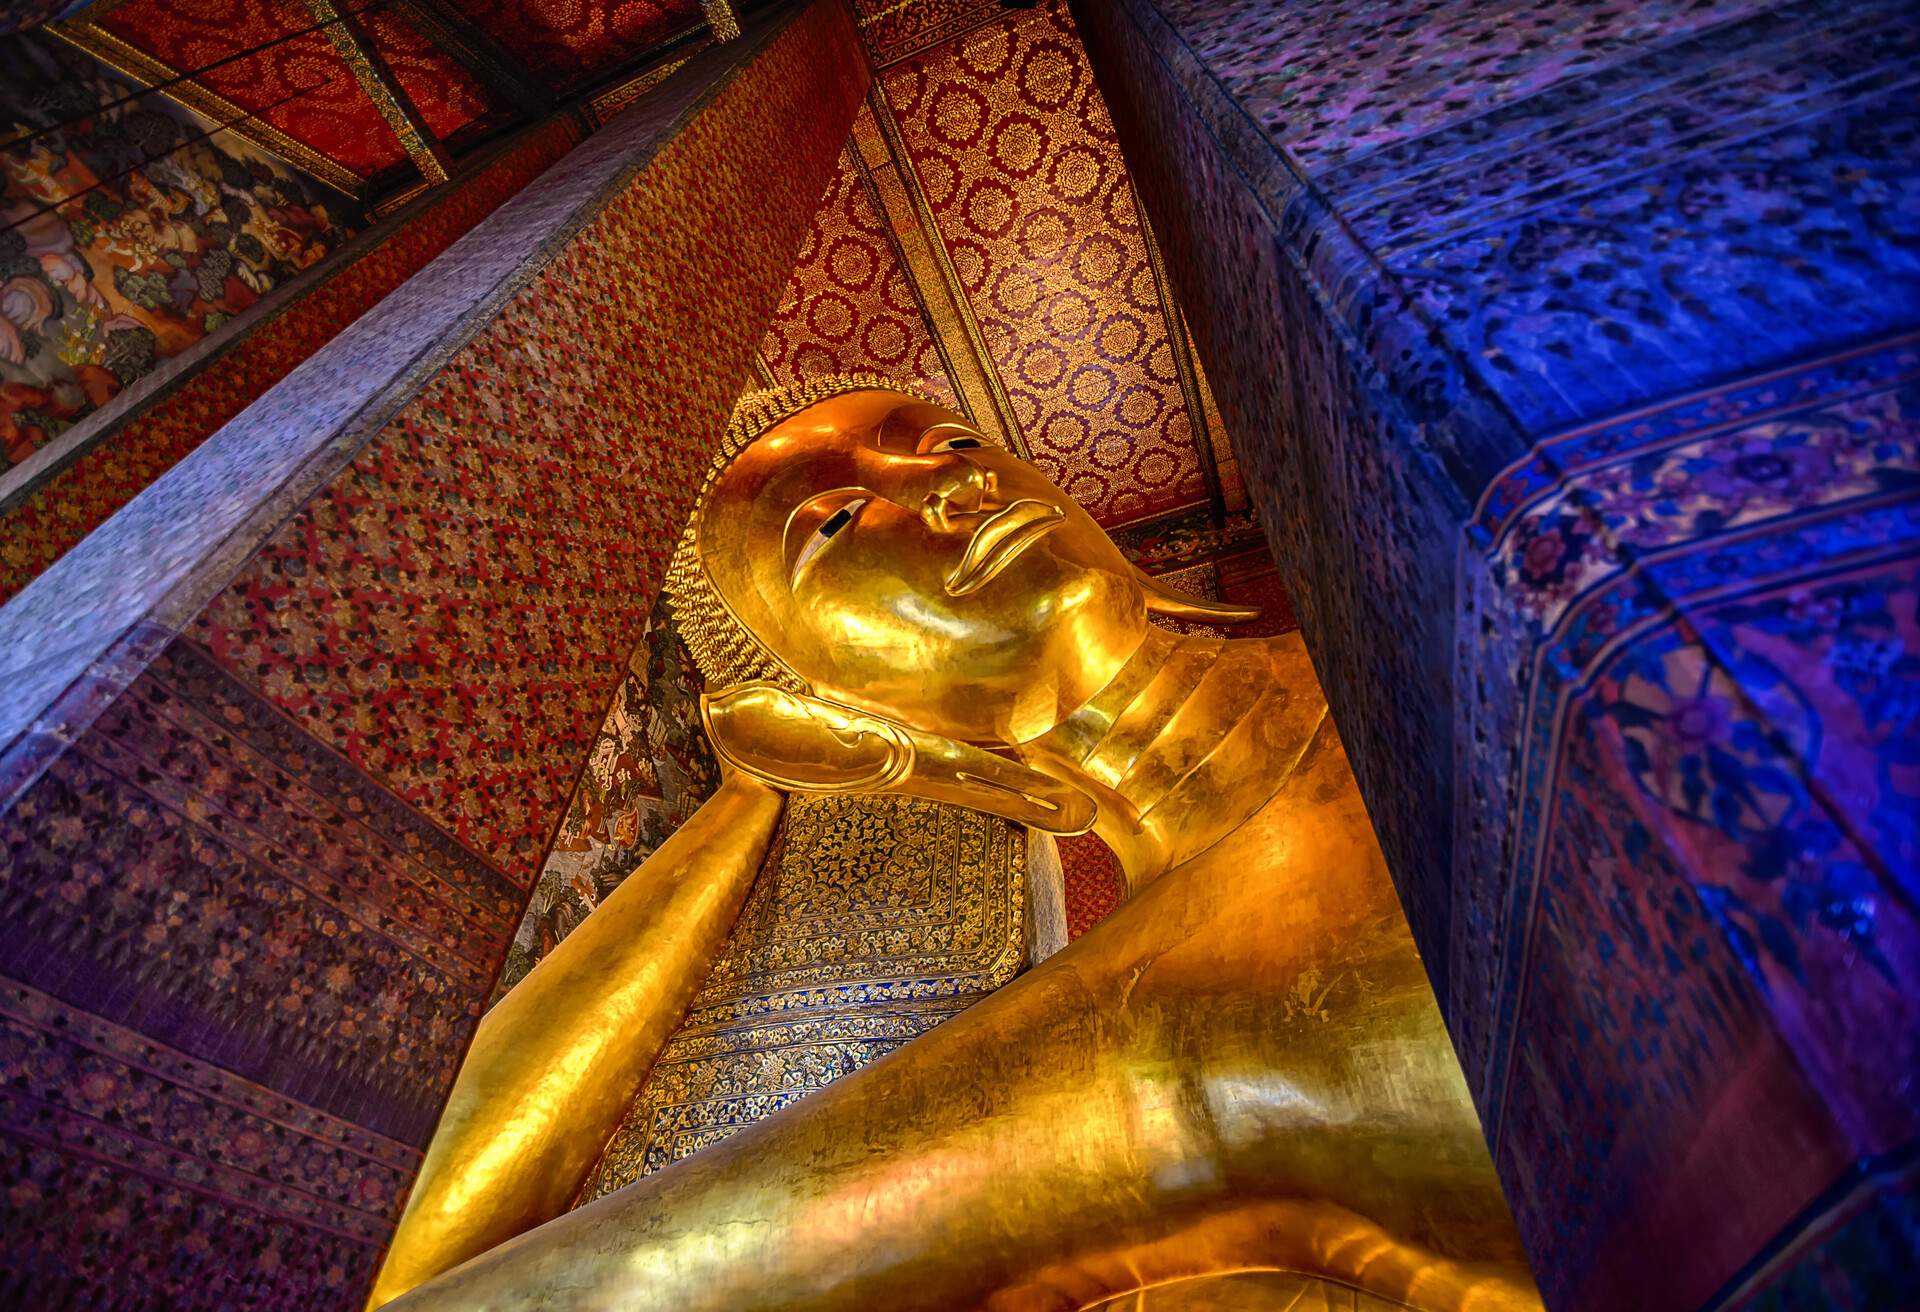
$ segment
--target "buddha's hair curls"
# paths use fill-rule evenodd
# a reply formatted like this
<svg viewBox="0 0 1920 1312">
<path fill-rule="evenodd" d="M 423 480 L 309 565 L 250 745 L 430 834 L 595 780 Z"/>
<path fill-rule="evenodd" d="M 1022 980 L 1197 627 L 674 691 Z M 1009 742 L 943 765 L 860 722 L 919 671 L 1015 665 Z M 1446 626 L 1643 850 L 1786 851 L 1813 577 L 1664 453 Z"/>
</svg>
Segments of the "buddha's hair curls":
<svg viewBox="0 0 1920 1312">
<path fill-rule="evenodd" d="M 666 574 L 665 591 L 680 634 L 710 690 L 762 679 L 796 692 L 809 693 L 808 685 L 733 613 L 706 570 L 701 549 L 702 524 L 709 496 L 734 459 L 770 430 L 813 404 L 850 392 L 872 389 L 894 391 L 934 405 L 942 403 L 915 387 L 874 374 L 854 373 L 813 377 L 795 385 L 747 393 L 737 403 L 703 479 L 693 513 L 677 545 Z"/>
</svg>

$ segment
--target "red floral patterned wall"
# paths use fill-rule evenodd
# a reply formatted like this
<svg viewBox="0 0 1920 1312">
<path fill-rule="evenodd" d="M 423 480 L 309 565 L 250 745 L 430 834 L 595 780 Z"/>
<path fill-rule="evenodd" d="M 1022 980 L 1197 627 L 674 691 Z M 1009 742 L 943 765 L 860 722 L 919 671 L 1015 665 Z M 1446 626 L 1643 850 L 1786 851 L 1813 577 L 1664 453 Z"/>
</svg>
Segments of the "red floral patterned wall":
<svg viewBox="0 0 1920 1312">
<path fill-rule="evenodd" d="M 1133 522 L 1205 500 L 1206 490 L 1160 298 L 1113 128 L 1070 16 L 1058 3 L 1003 18 L 886 70 L 884 82 L 909 153 L 1035 462 L 1104 524 Z"/>
<path fill-rule="evenodd" d="M 868 370 L 919 386 L 950 400 L 954 393 L 913 287 L 893 245 L 851 146 L 842 150 L 838 172 L 801 251 L 799 262 L 760 350 L 777 383 L 785 384 L 824 374 Z"/>
<path fill-rule="evenodd" d="M 263 323 L 255 323 L 225 352 L 67 466 L 0 513 L 0 602 L 13 595 L 93 529 L 344 328 L 534 178 L 579 140 L 579 130 L 570 118 L 556 118 L 471 175 L 450 184 L 431 206 Z"/>
</svg>

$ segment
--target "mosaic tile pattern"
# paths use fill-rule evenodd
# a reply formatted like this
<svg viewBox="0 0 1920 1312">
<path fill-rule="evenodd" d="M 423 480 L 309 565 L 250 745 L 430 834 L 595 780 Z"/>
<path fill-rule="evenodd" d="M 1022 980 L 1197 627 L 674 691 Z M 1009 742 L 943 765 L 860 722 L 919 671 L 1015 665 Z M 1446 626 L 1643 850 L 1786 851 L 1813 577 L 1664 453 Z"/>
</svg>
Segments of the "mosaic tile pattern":
<svg viewBox="0 0 1920 1312">
<path fill-rule="evenodd" d="M 22 461 L 168 359 L 179 355 L 340 246 L 362 225 L 361 208 L 229 132 L 206 137 L 209 126 L 185 110 L 153 97 L 122 104 L 137 87 L 66 44 L 33 34 L 11 39 L 0 50 L 0 275 L 0 439 L 8 462 Z M 1 554 L 14 554 L 10 535 Z"/>
<path fill-rule="evenodd" d="M 459 1057 L 454 1036 L 471 1026 L 521 897 L 510 880 L 424 822 L 187 643 L 175 640 L 0 819 L 0 895 L 8 904 L 10 932 L 0 950 L 0 1115 L 7 1117 L 5 1205 L 36 1215 L 7 1233 L 36 1241 L 5 1247 L 0 1284 L 34 1306 L 77 1306 L 147 1294 L 157 1306 L 260 1306 L 331 1290 L 342 1300 L 371 1275 Z M 71 1209 L 72 1224 L 49 1224 L 44 1208 Z"/>
<path fill-rule="evenodd" d="M 130 417 L 67 465 L 0 510 L 0 601 L 4 601 L 340 331 L 570 149 L 580 137 L 572 120 L 556 117 L 468 176 L 449 185 L 427 208 L 335 270 L 263 321 L 237 328 L 230 346 L 189 378 L 169 386 L 164 396 Z"/>
<path fill-rule="evenodd" d="M 955 395 L 924 312 L 861 173 L 853 147 L 842 150 L 838 171 L 801 249 L 797 265 L 759 350 L 777 385 L 788 385 L 828 373 L 869 372 L 913 384 L 951 403 Z"/>
<path fill-rule="evenodd" d="M 1542 1198 L 1538 1223 L 1573 1240 L 1608 1216 L 1608 1194 L 1633 1188 L 1678 1149 L 1732 1133 L 1724 1151 L 1759 1170 L 1751 1209 L 1728 1216 L 1758 1248 L 1855 1160 L 1896 1156 L 1920 1137 L 1920 1122 L 1896 1075 L 1920 1060 L 1920 927 L 1904 894 L 1920 871 L 1920 787 L 1907 763 L 1920 712 L 1914 693 L 1920 504 L 1900 476 L 1920 463 L 1920 345 L 1913 340 L 1788 375 L 1768 377 L 1553 441 L 1494 485 L 1476 523 L 1491 544 L 1468 570 L 1488 655 L 1521 668 L 1489 671 L 1470 721 L 1483 733 L 1510 727 L 1521 747 L 1508 792 L 1490 768 L 1475 773 L 1488 821 L 1471 835 L 1500 876 L 1471 906 L 1509 946 L 1472 983 L 1494 997 L 1490 1021 L 1460 1027 L 1480 1070 L 1502 1160 L 1515 1175 L 1537 1171 L 1561 1146 L 1543 1127 L 1568 1121 L 1562 1070 L 1660 1098 L 1667 1115 L 1615 1130 L 1603 1190 L 1582 1207 Z M 1730 1128 L 1717 1114 L 1718 1071 L 1763 1051 L 1783 1070 Z M 1618 1297 L 1615 1272 L 1569 1264 L 1555 1277 L 1590 1300 Z M 1803 1123 L 1823 1125 L 1823 1146 L 1771 1167 L 1753 1143 L 1792 1143 Z M 1542 954 L 1529 944 L 1562 940 L 1583 921 L 1608 925 L 1596 952 Z M 1874 1306 L 1864 1294 L 1834 1306 Z"/>
<path fill-rule="evenodd" d="M 1056 839 L 1062 865 L 1069 942 L 1087 932 L 1118 907 L 1127 892 L 1116 856 L 1097 836 L 1090 834 Z"/>
<path fill-rule="evenodd" d="M 58 1193 L 87 1215 L 51 1238 L 0 1247 L 0 1289 L 23 1306 L 103 1305 L 181 1309 L 356 1305 L 517 923 L 534 870 L 493 827 L 476 831 L 506 862 L 462 840 L 448 795 L 484 796 L 520 767 L 540 794 L 499 815 L 546 839 L 590 737 L 541 702 L 560 681 L 599 718 L 658 582 L 645 552 L 608 558 L 609 525 L 669 539 L 702 458 L 733 397 L 678 346 L 698 338 L 742 371 L 797 248 L 859 98 L 857 44 L 840 10 L 822 4 L 701 63 L 697 80 L 604 134 L 461 242 L 462 258 L 404 287 L 227 432 L 263 436 L 262 467 L 284 459 L 273 420 L 304 386 L 350 391 L 329 369 L 369 341 L 388 350 L 453 305 L 460 335 L 424 363 L 455 386 L 383 378 L 418 395 L 338 459 L 322 488 L 182 635 L 139 624 L 0 755 L 7 806 L 0 827 L 10 931 L 0 946 L 0 981 L 28 999 L 16 1007 L 0 989 L 1 1113 L 23 1123 L 0 1193 L 12 1208 Z M 469 756 L 384 778 L 360 734 L 403 734 L 420 721 L 431 690 L 409 687 L 412 662 L 460 672 Z M 581 347 L 623 329 L 611 367 L 657 364 L 669 341 L 684 363 L 641 374 L 644 397 L 598 395 Z M 223 434 L 138 499 L 149 510 L 221 470 L 224 486 L 273 495 L 232 472 Z M 591 523 L 515 524 L 512 507 L 568 510 L 530 488 L 575 481 L 593 498 Z M 571 584 L 581 563 L 601 571 L 609 620 L 539 603 L 542 589 Z M 447 599 L 506 601 L 506 580 L 523 625 L 476 625 Z M 764 210 L 744 182 L 777 156 L 795 193 Z M 605 297 L 600 277 L 614 256 L 627 294 L 643 266 L 667 295 Z M 76 1120 L 108 1095 L 134 1112 L 110 1134 Z M 692 116 L 640 169 L 630 155 L 685 106 Z M 532 302 L 550 308 L 576 353 L 528 331 Z M 328 700 L 343 670 L 381 680 L 357 704 Z M 593 422 L 569 433 L 560 395 L 595 395 Z M 138 510 L 80 548 L 92 558 L 121 547 Z M 765 255 L 763 266 L 713 255 L 720 232 Z M 6 610 L 9 624 L 47 599 L 50 577 Z M 663 223 L 697 200 L 711 206 L 712 224 Z M 466 285 L 505 251 L 514 277 Z M 493 458 L 483 479 L 456 476 L 476 451 Z M 150 1076 L 126 1099 L 114 1083 L 134 1078 L 101 1054 Z M 324 575 L 346 589 L 320 600 L 309 585 Z M 67 1009 L 42 1024 L 34 994 Z"/>
<path fill-rule="evenodd" d="M 1598 0 L 1564 0 L 1546 5 L 1516 0 L 1460 6 L 1440 0 L 1318 0 L 1252 10 L 1200 0 L 1170 0 L 1158 8 L 1180 30 L 1181 38 L 1273 141 L 1316 172 L 1346 157 L 1419 137 L 1599 69 L 1651 46 L 1769 8 L 1756 0 L 1656 0 L 1626 9 Z"/>
<path fill-rule="evenodd" d="M 713 362 L 748 360 L 836 157 L 858 88 L 841 85 L 847 117 L 809 113 L 804 137 L 789 130 L 826 70 L 748 109 L 749 85 L 738 81 L 651 162 L 644 184 L 625 191 L 485 327 L 330 488 L 312 500 L 196 622 L 193 630 L 224 663 L 245 671 L 278 705 L 527 884 L 636 639 L 707 453 L 703 439 L 729 412 L 740 368 Z M 725 268 L 730 284 L 767 288 L 765 306 L 714 297 L 710 273 Z M 631 295 L 632 269 L 674 269 L 654 299 Z M 838 123 L 819 170 L 801 167 L 832 123 Z M 680 220 L 692 205 L 710 217 L 699 225 Z M 788 163 L 767 176 L 759 161 L 778 157 Z"/>
<path fill-rule="evenodd" d="M 1205 500 L 1192 419 L 1184 403 L 1163 311 L 1111 123 L 1071 18 L 1058 0 L 1002 18 L 930 53 L 888 68 L 883 80 L 912 160 L 1036 464 L 1103 523 L 1122 524 Z"/>
<path fill-rule="evenodd" d="M 50 994 L 9 982 L 0 985 L 0 1179 L 0 1223 L 9 1239 L 4 1287 L 19 1306 L 160 1309 L 172 1306 L 176 1283 L 230 1306 L 274 1306 L 316 1297 L 344 1305 L 396 1219 L 420 1156 L 417 1149 L 387 1140 L 65 1003 Z"/>
<path fill-rule="evenodd" d="M 1257 15 L 1198 0 L 1127 0 L 1077 9 L 1175 276 L 1230 429 L 1276 436 L 1239 451 L 1495 1146 L 1551 1305 L 1582 1309 L 1638 1304 L 1650 1262 L 1670 1276 L 1675 1306 L 1880 1307 L 1913 1268 L 1914 1115 L 1890 1097 L 1920 1042 L 1910 759 L 1916 701 L 1909 595 L 1916 541 L 1910 332 L 1916 324 L 1914 33 L 1898 4 L 1425 6 L 1419 3 L 1308 5 Z"/>
</svg>

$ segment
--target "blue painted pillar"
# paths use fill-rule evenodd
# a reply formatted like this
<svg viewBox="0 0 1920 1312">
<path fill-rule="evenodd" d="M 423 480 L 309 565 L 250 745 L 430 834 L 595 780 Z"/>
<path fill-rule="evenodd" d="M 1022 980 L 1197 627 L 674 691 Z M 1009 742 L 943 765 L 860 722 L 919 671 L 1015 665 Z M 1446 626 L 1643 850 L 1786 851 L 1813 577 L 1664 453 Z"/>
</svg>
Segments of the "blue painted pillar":
<svg viewBox="0 0 1920 1312">
<path fill-rule="evenodd" d="M 1244 6 L 1212 0 L 1088 0 L 1074 9 L 1387 852 L 1549 1300 L 1556 1308 L 1893 1307 L 1917 1298 L 1914 1175 L 1920 1124 L 1920 288 L 1920 27 L 1900 0 L 1423 4 L 1407 0 Z"/>
</svg>

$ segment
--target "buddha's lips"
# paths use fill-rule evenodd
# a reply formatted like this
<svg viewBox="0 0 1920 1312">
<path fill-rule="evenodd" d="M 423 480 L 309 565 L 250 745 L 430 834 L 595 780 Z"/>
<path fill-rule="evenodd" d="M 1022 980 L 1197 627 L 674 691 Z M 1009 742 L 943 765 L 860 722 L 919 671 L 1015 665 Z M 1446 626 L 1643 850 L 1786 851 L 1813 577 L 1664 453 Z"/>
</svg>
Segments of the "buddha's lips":
<svg viewBox="0 0 1920 1312">
<path fill-rule="evenodd" d="M 1065 514 L 1056 507 L 1037 500 L 1025 499 L 1016 501 L 987 520 L 977 528 L 958 565 L 945 583 L 950 596 L 963 596 L 975 591 L 996 576 L 1023 550 L 1065 520 Z"/>
</svg>

